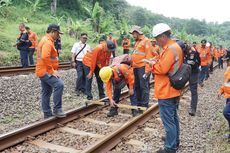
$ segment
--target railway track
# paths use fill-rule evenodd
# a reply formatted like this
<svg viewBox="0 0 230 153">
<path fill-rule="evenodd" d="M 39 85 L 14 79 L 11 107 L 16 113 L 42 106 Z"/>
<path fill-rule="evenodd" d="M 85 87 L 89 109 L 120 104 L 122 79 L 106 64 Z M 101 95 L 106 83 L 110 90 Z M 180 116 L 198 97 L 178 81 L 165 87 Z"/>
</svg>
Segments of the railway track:
<svg viewBox="0 0 230 153">
<path fill-rule="evenodd" d="M 10 152 L 15 151 L 13 146 L 17 145 L 16 148 L 21 145 L 25 145 L 33 148 L 37 148 L 37 151 L 42 148 L 58 152 L 79 152 L 90 153 L 107 152 L 114 148 L 118 144 L 127 136 L 139 128 L 145 123 L 151 119 L 159 112 L 158 108 L 158 104 L 155 102 L 151 104 L 151 107 L 146 110 L 143 114 L 133 118 L 127 110 L 126 108 L 123 112 L 119 111 L 118 117 L 110 118 L 106 118 L 106 112 L 108 109 L 108 104 L 103 104 L 102 100 L 91 104 L 87 104 L 79 109 L 69 111 L 66 118 L 59 119 L 54 117 L 28 126 L 5 134 L 0 136 L 0 151 L 6 149 Z M 122 93 L 121 100 L 126 100 L 128 96 L 128 90 Z M 188 89 L 188 83 L 183 91 L 185 93 Z M 143 109 L 140 106 L 139 109 Z"/>
<path fill-rule="evenodd" d="M 7 76 L 21 74 L 27 74 L 35 71 L 35 66 L 33 65 L 34 66 L 30 66 L 26 68 L 23 68 L 19 66 L 11 67 L 0 67 L 0 76 Z M 62 62 L 64 63 L 60 63 L 59 66 L 60 69 L 70 69 L 71 67 L 70 62 Z"/>
</svg>

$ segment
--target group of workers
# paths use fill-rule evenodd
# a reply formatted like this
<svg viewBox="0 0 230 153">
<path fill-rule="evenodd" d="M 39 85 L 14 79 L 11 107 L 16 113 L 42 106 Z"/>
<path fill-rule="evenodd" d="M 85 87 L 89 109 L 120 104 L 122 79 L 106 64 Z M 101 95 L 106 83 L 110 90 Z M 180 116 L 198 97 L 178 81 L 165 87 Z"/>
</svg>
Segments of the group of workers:
<svg viewBox="0 0 230 153">
<path fill-rule="evenodd" d="M 175 89 L 171 85 L 168 73 L 175 71 L 176 67 L 180 68 L 183 63 L 191 65 L 192 71 L 189 83 L 192 96 L 191 101 L 191 108 L 189 112 L 191 116 L 195 115 L 197 108 L 198 96 L 197 92 L 198 84 L 203 88 L 204 80 L 208 78 L 209 74 L 213 69 L 213 60 L 217 59 L 222 69 L 224 56 L 229 55 L 226 50 L 221 47 L 216 49 L 209 41 L 202 40 L 200 46 L 193 41 L 193 45 L 189 45 L 187 52 L 171 37 L 171 29 L 166 23 L 159 23 L 153 27 L 152 34 L 154 38 L 152 40 L 145 37 L 139 26 L 133 26 L 129 32 L 135 41 L 132 53 L 129 52 L 131 42 L 126 35 L 122 41 L 123 53 L 130 57 L 130 61 L 124 61 L 111 65 L 113 59 L 120 59 L 117 57 L 115 58 L 115 52 L 118 46 L 116 41 L 112 36 L 111 32 L 107 39 L 100 40 L 98 45 L 92 49 L 87 42 L 88 37 L 87 33 L 82 33 L 79 41 L 74 44 L 72 48 L 72 59 L 71 64 L 75 67 L 77 72 L 76 87 L 76 95 L 85 94 L 88 100 L 93 100 L 92 89 L 92 79 L 94 74 L 97 82 L 100 100 L 105 97 L 104 88 L 103 84 L 106 83 L 106 91 L 111 107 L 107 115 L 109 118 L 118 115 L 118 106 L 121 90 L 127 85 L 129 90 L 131 105 L 149 108 L 150 86 L 150 77 L 153 73 L 155 82 L 154 89 L 154 96 L 158 101 L 160 110 L 160 114 L 165 130 L 165 144 L 163 149 L 159 149 L 156 153 L 173 153 L 177 151 L 180 143 L 180 132 L 179 119 L 177 111 L 181 94 L 181 90 Z M 60 38 L 61 31 L 59 25 L 51 24 L 47 27 L 47 32 L 36 47 L 37 62 L 35 73 L 41 79 L 42 93 L 42 97 L 41 104 L 45 119 L 52 116 L 61 117 L 67 116 L 62 109 L 62 97 L 64 84 L 58 72 L 58 53 L 55 47 L 55 41 Z M 22 33 L 19 39 L 22 44 L 29 39 L 24 37 L 25 30 L 20 28 Z M 226 88 L 222 87 L 220 93 L 226 95 L 227 102 L 229 102 L 229 93 L 226 94 Z M 134 117 L 142 113 L 142 110 L 132 109 L 132 114 Z M 52 110 L 50 106 L 50 99 L 52 92 L 54 105 Z M 227 105 L 228 109 L 225 113 L 230 122 L 229 109 L 230 105 Z M 230 81 L 229 68 L 225 80 Z M 27 50 L 19 49 L 21 53 Z M 24 27 L 21 23 L 19 27 Z"/>
</svg>

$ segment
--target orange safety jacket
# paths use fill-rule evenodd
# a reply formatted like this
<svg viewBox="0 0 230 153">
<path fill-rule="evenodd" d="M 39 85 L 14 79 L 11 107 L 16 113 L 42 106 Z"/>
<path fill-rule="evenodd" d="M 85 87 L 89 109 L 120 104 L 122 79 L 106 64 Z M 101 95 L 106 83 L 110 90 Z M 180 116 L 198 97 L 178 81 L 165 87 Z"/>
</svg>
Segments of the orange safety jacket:
<svg viewBox="0 0 230 153">
<path fill-rule="evenodd" d="M 100 68 L 104 67 L 105 66 L 109 65 L 111 55 L 111 51 L 108 51 L 107 44 L 106 42 L 102 42 L 102 43 L 95 47 L 92 52 L 91 64 L 90 68 L 90 72 L 92 75 L 95 69 L 96 65 Z"/>
<path fill-rule="evenodd" d="M 46 74 L 51 75 L 55 72 L 54 71 L 58 69 L 58 64 L 59 66 L 58 59 L 58 54 L 56 49 L 55 48 L 54 43 L 54 39 L 48 34 L 46 34 L 39 43 L 37 49 L 36 54 L 37 52 L 37 61 L 36 65 L 35 72 L 38 77 L 42 77 Z"/>
<path fill-rule="evenodd" d="M 93 56 L 91 51 L 87 51 L 87 52 L 84 56 L 82 61 L 84 65 L 88 66 L 86 67 L 91 67 L 92 62 L 92 58 Z"/>
<path fill-rule="evenodd" d="M 132 67 L 135 68 L 140 68 L 145 66 L 145 73 L 147 73 L 151 72 L 151 66 L 150 68 L 149 64 L 145 64 L 145 63 L 141 61 L 144 59 L 148 59 L 148 60 L 153 58 L 152 52 L 153 48 L 153 47 L 149 39 L 145 37 L 143 36 L 145 35 L 141 35 L 139 38 L 139 40 L 135 42 L 134 49 L 132 55 Z"/>
<path fill-rule="evenodd" d="M 123 49 L 129 49 L 130 45 L 130 40 L 128 39 L 123 39 L 122 41 L 122 45 Z"/>
<path fill-rule="evenodd" d="M 106 84 L 106 91 L 107 95 L 111 101 L 112 99 L 112 80 L 119 81 L 121 81 L 123 77 L 125 80 L 125 81 L 127 84 L 129 88 L 129 89 L 133 89 L 134 83 L 134 77 L 133 68 L 125 64 L 121 64 L 113 67 L 112 66 L 112 70 L 113 74 L 111 78 Z"/>
<path fill-rule="evenodd" d="M 226 52 L 227 51 L 223 48 L 222 48 L 220 49 L 219 49 L 218 53 L 218 57 L 222 57 L 225 56 Z"/>
<path fill-rule="evenodd" d="M 29 39 L 32 43 L 32 46 L 28 47 L 31 48 L 36 48 L 38 44 L 38 38 L 36 33 L 32 31 L 31 30 L 29 34 L 28 32 Z"/>
<path fill-rule="evenodd" d="M 220 95 L 221 94 L 224 94 L 225 99 L 226 98 L 230 98 L 230 87 L 225 84 L 230 80 L 230 66 L 228 66 L 227 69 L 224 74 L 224 83 L 219 90 Z"/>
<path fill-rule="evenodd" d="M 183 53 L 179 45 L 173 40 L 169 40 L 165 46 L 163 47 L 163 51 L 160 55 L 159 60 L 154 66 L 153 64 L 152 72 L 154 73 L 155 77 L 154 96 L 159 99 L 164 99 L 173 98 L 181 95 L 181 90 L 177 90 L 171 86 L 170 79 L 169 81 L 168 73 L 174 71 L 176 59 L 173 51 L 177 50 L 175 51 L 177 52 L 179 59 L 179 63 L 178 67 L 182 67 L 181 66 L 183 62 Z"/>
<path fill-rule="evenodd" d="M 211 57 L 210 48 L 206 47 L 204 47 L 200 46 L 198 49 L 198 51 L 200 55 L 201 62 L 201 66 L 207 66 L 210 62 Z"/>
</svg>

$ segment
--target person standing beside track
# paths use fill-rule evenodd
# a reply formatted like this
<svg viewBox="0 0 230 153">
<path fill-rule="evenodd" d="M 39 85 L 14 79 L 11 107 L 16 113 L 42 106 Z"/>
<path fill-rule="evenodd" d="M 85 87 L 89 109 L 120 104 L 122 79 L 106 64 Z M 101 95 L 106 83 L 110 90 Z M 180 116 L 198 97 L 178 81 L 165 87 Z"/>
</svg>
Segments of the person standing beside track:
<svg viewBox="0 0 230 153">
<path fill-rule="evenodd" d="M 64 86 L 64 84 L 57 70 L 58 70 L 58 53 L 56 49 L 55 50 L 54 42 L 59 36 L 59 34 L 63 34 L 60 30 L 59 26 L 54 24 L 50 24 L 47 29 L 47 33 L 38 44 L 37 53 L 37 62 L 35 70 L 36 75 L 40 78 L 41 82 L 42 92 L 42 97 L 41 102 L 42 110 L 44 114 L 44 118 L 47 118 L 53 116 L 53 115 L 60 118 L 65 117 L 66 115 L 62 110 L 62 98 Z M 54 90 L 53 95 L 53 100 L 54 104 L 53 109 L 53 114 L 50 105 L 50 98 L 53 90 Z"/>
<path fill-rule="evenodd" d="M 144 36 L 139 26 L 133 26 L 129 33 L 132 34 L 133 37 L 135 41 L 134 49 L 132 53 L 132 65 L 134 72 L 135 79 L 134 84 L 134 94 L 135 100 L 133 103 L 134 105 L 148 108 L 149 104 L 149 100 L 150 90 L 149 83 L 151 71 L 151 67 L 147 64 L 142 61 L 142 60 L 146 59 L 148 60 L 152 58 L 152 51 L 153 49 L 150 40 Z M 143 112 L 138 110 L 134 109 L 132 111 L 132 115 L 136 117 L 139 113 Z"/>
<path fill-rule="evenodd" d="M 86 74 L 83 63 L 83 58 L 86 54 L 88 50 L 89 51 L 91 50 L 89 45 L 86 43 L 88 38 L 88 37 L 87 33 L 82 33 L 80 38 L 80 42 L 76 42 L 73 46 L 71 51 L 72 53 L 72 61 L 71 63 L 76 70 L 77 72 L 76 85 L 75 90 L 78 97 L 82 91 L 83 94 L 85 94 L 86 90 L 86 82 L 85 78 Z"/>
<path fill-rule="evenodd" d="M 228 128 L 229 128 L 228 130 L 230 131 L 230 51 L 227 51 L 227 53 L 225 59 L 227 59 L 227 69 L 225 73 L 224 74 L 224 83 L 221 87 L 219 91 L 218 97 L 220 98 L 221 95 L 224 94 L 224 96 L 226 99 L 226 105 L 223 111 L 223 114 L 226 119 L 228 123 Z M 230 143 L 230 134 L 228 134 L 228 143 Z"/>
<path fill-rule="evenodd" d="M 28 54 L 29 50 L 28 50 L 31 45 L 30 43 L 29 45 L 29 41 L 31 43 L 29 40 L 29 37 L 27 32 L 25 28 L 25 24 L 23 23 L 22 22 L 19 26 L 19 29 L 21 33 L 20 34 L 18 38 L 17 39 L 17 43 L 14 45 L 12 46 L 16 47 L 17 47 L 17 48 L 20 52 L 20 59 L 22 67 L 24 68 L 29 66 L 28 63 Z"/>
<path fill-rule="evenodd" d="M 199 48 L 197 49 L 200 55 L 201 63 L 201 67 L 199 75 L 199 84 L 202 88 L 204 85 L 203 83 L 205 78 L 207 77 L 209 69 L 209 63 L 211 58 L 210 49 L 207 47 L 206 46 L 207 41 L 204 38 L 201 42 L 201 47 L 197 47 Z"/>
<path fill-rule="evenodd" d="M 180 141 L 179 134 L 180 136 L 179 118 L 177 112 L 178 107 L 181 93 L 181 90 L 177 90 L 172 87 L 169 80 L 168 73 L 173 71 L 177 67 L 181 67 L 184 59 L 182 50 L 180 46 L 175 41 L 171 39 L 171 28 L 167 24 L 163 23 L 159 23 L 154 26 L 152 33 L 160 47 L 163 49 L 158 61 L 153 62 L 152 72 L 154 73 L 155 77 L 154 95 L 158 100 L 159 107 L 160 111 L 160 116 L 163 123 L 166 135 L 165 140 L 164 149 L 159 149 L 156 153 L 175 153 L 179 146 Z M 176 60 L 174 53 L 178 55 L 178 62 L 174 61 Z M 179 63 L 177 64 L 174 63 Z"/>
<path fill-rule="evenodd" d="M 28 54 L 30 65 L 34 65 L 34 60 L 33 56 L 36 48 L 37 48 L 38 42 L 38 38 L 36 33 L 31 30 L 28 26 L 24 27 L 26 28 L 29 38 L 29 39 L 32 43 L 32 47 L 31 45 L 28 49 L 29 54 L 28 52 Z"/>
<path fill-rule="evenodd" d="M 130 41 L 127 36 L 128 35 L 124 35 L 124 37 L 122 41 L 123 53 L 124 54 L 129 54 Z"/>
<path fill-rule="evenodd" d="M 198 85 L 199 67 L 201 62 L 200 59 L 199 54 L 196 49 L 197 48 L 191 47 L 191 48 L 186 56 L 185 54 L 185 63 L 189 64 L 190 65 L 192 69 L 191 70 L 191 75 L 189 81 L 189 85 L 191 93 L 191 99 L 189 115 L 194 116 L 196 112 L 197 108 L 198 99 L 198 95 L 197 91 Z"/>
</svg>

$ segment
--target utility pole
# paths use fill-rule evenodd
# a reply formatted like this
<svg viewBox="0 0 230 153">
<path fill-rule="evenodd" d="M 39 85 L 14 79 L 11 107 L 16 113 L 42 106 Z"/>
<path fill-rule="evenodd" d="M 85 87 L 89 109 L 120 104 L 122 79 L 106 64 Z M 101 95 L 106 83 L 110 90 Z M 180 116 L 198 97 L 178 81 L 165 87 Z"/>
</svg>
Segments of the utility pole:
<svg viewBox="0 0 230 153">
<path fill-rule="evenodd" d="M 56 15 L 57 1 L 58 0 L 52 0 L 51 5 L 51 13 L 54 15 Z"/>
</svg>

